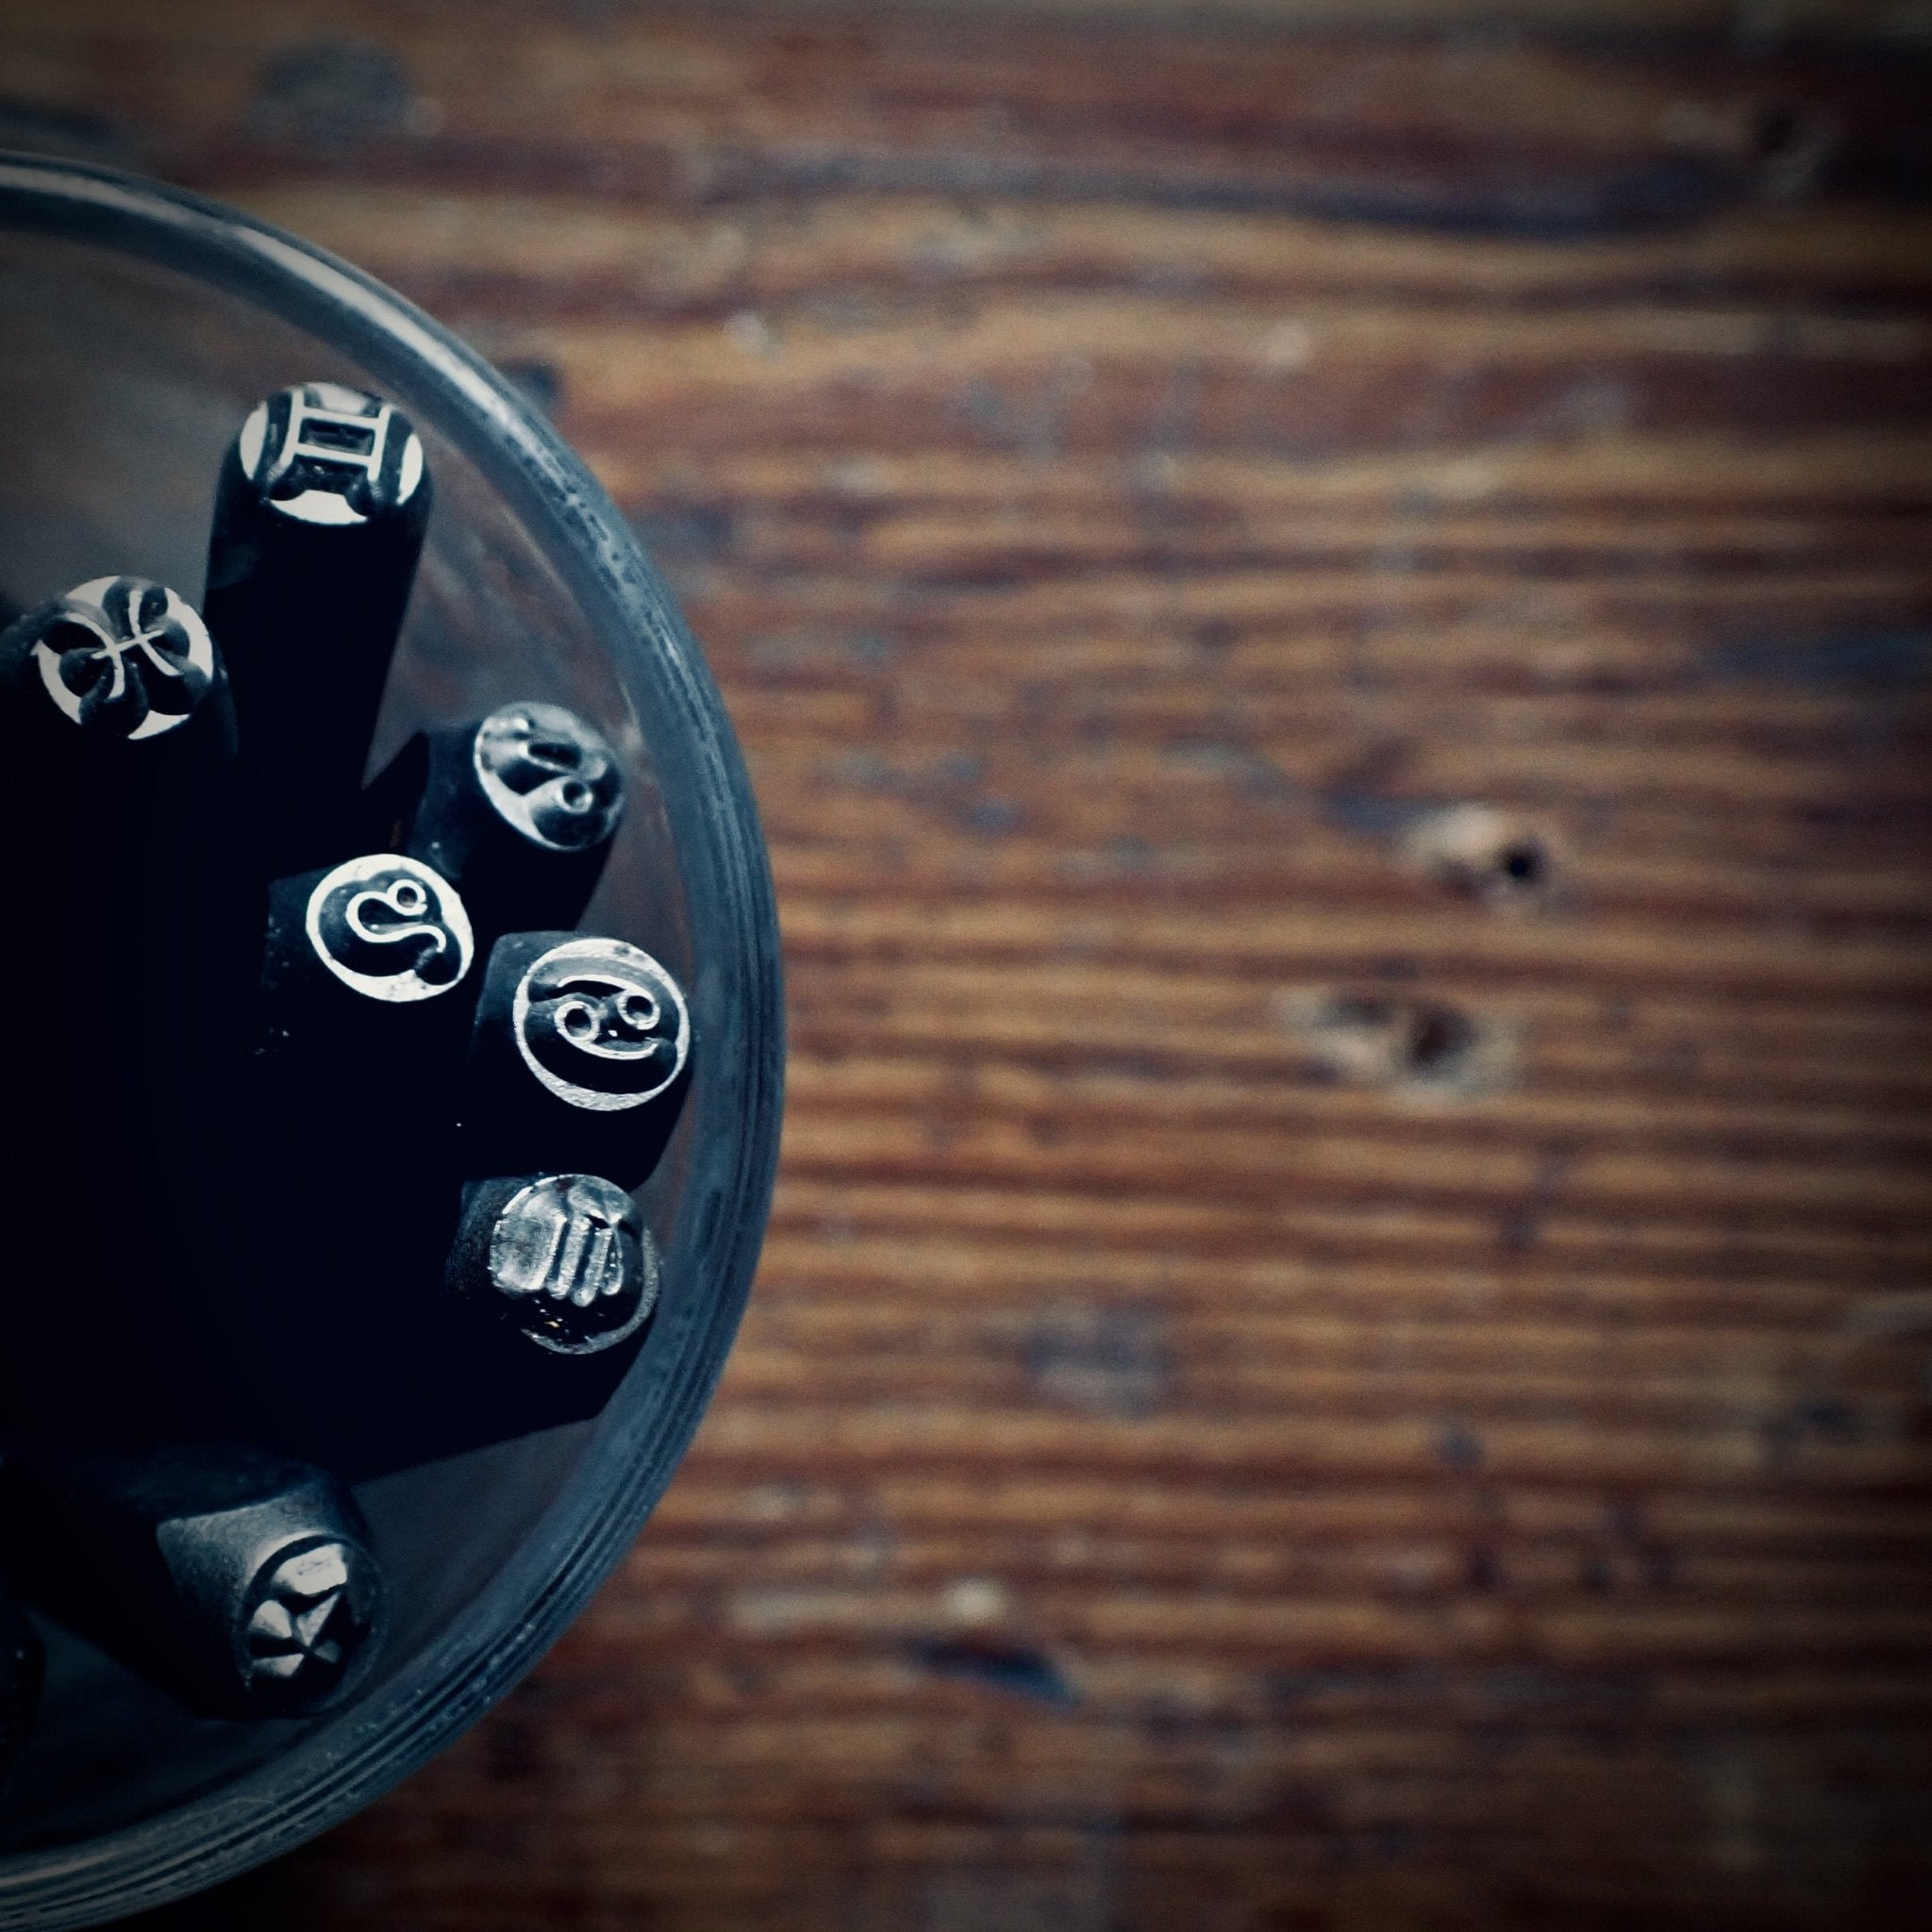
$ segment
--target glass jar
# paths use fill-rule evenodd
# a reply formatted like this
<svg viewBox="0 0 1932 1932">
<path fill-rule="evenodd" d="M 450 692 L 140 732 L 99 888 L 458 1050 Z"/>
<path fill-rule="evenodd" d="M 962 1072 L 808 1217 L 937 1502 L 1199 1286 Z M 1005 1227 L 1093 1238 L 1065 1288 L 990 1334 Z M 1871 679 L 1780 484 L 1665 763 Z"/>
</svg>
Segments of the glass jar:
<svg viewBox="0 0 1932 1932">
<path fill-rule="evenodd" d="M 774 1178 L 781 1102 L 783 1031 L 776 926 L 769 868 L 744 770 L 717 691 L 666 590 L 598 484 L 519 393 L 447 331 L 357 270 L 242 214 L 140 179 L 38 158 L 0 157 L 0 593 L 24 608 L 106 571 L 143 575 L 199 598 L 213 484 L 225 446 L 257 398 L 296 381 L 334 381 L 381 393 L 402 407 L 425 440 L 437 493 L 424 560 L 388 689 L 372 770 L 424 725 L 458 724 L 518 698 L 564 703 L 594 723 L 622 757 L 630 800 L 586 927 L 641 944 L 680 976 L 691 1003 L 695 1073 L 672 1145 L 638 1198 L 663 1254 L 661 1298 L 639 1355 L 597 1416 L 363 1480 L 356 1489 L 389 1572 L 393 1607 L 381 1657 L 353 1703 L 312 1718 L 242 1723 L 195 1717 L 49 1623 L 45 1691 L 36 1733 L 0 1798 L 0 1924 L 90 1925 L 208 1885 L 335 1824 L 402 1778 L 483 1713 L 532 1665 L 627 1548 L 691 1440 L 729 1348 L 757 1259 Z"/>
</svg>

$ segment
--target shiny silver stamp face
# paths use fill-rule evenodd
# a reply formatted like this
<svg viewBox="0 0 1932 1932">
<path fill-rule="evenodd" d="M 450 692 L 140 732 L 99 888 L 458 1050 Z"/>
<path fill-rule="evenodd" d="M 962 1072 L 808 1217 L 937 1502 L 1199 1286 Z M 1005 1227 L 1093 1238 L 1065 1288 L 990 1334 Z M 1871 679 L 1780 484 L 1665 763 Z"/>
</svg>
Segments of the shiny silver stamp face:
<svg viewBox="0 0 1932 1932">
<path fill-rule="evenodd" d="M 474 958 L 474 936 L 458 893 L 430 867 L 409 858 L 377 853 L 350 860 L 329 872 L 313 889 L 307 907 L 305 929 L 315 954 L 337 978 L 365 996 L 393 1003 L 425 1000 L 445 992 L 462 979 Z"/>
<path fill-rule="evenodd" d="M 608 742 L 590 725 L 563 707 L 526 702 L 502 708 L 485 719 L 476 733 L 472 756 L 483 793 L 502 819 L 532 842 L 554 851 L 577 851 L 598 844 L 611 834 L 624 808 L 624 789 L 616 760 Z"/>
<path fill-rule="evenodd" d="M 186 722 L 215 676 L 213 642 L 198 612 L 173 590 L 142 578 L 123 575 L 95 578 L 67 592 L 32 653 L 44 691 L 60 711 L 78 726 L 134 741 L 161 736 Z"/>
<path fill-rule="evenodd" d="M 421 441 L 409 424 L 391 405 L 358 391 L 332 383 L 298 384 L 259 403 L 247 418 L 238 439 L 242 468 L 278 512 L 299 521 L 322 525 L 353 525 L 408 503 L 422 484 L 425 464 Z"/>
<path fill-rule="evenodd" d="M 650 1314 L 658 1294 L 659 1270 L 656 1247 L 628 1194 L 602 1177 L 575 1174 L 545 1176 L 519 1190 L 501 1209 L 491 1231 L 488 1263 L 491 1285 L 517 1303 L 517 1324 L 529 1339 L 552 1352 L 575 1355 L 593 1354 L 628 1339 Z"/>
<path fill-rule="evenodd" d="M 325 1536 L 304 1540 L 276 1553 L 252 1581 L 239 1634 L 237 1664 L 251 1700 L 269 1707 L 291 1709 L 325 1699 L 342 1681 L 374 1631 L 380 1613 L 382 1589 L 373 1559 L 354 1541 Z"/>
<path fill-rule="evenodd" d="M 681 1074 L 690 1052 L 691 1020 L 682 991 L 662 965 L 640 949 L 618 940 L 593 938 L 569 941 L 540 956 L 525 972 L 513 995 L 512 1021 L 518 1050 L 529 1069 L 547 1090 L 574 1107 L 595 1111 L 614 1111 L 638 1107 L 664 1092 Z"/>
</svg>

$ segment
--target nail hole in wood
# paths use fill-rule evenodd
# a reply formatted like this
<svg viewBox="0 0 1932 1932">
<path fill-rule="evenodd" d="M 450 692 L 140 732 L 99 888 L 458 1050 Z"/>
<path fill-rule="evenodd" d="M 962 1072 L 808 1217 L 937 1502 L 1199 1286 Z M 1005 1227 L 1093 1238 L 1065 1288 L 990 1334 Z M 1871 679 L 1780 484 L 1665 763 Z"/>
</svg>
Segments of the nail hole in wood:
<svg viewBox="0 0 1932 1932">
<path fill-rule="evenodd" d="M 1277 1003 L 1278 1017 L 1303 1039 L 1320 1075 L 1338 1084 L 1377 1089 L 1418 1100 L 1468 1099 L 1508 1084 L 1516 1059 L 1513 1029 L 1494 1019 L 1476 1016 L 1448 1000 L 1397 997 L 1375 992 L 1328 991 L 1286 994 Z"/>
<path fill-rule="evenodd" d="M 1429 813 L 1416 824 L 1406 844 L 1410 864 L 1439 885 L 1499 909 L 1527 909 L 1546 900 L 1558 869 L 1553 841 L 1542 829 L 1509 812 L 1485 805 L 1468 805 Z"/>
</svg>

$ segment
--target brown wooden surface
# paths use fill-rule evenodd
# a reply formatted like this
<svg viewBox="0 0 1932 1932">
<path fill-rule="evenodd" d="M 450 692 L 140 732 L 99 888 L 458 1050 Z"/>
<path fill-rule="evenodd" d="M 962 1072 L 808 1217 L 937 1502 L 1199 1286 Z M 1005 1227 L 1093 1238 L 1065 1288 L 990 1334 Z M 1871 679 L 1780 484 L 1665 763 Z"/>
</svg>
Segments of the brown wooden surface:
<svg viewBox="0 0 1932 1932">
<path fill-rule="evenodd" d="M 1928 1256 L 1927 685 L 1932 674 L 1931 43 L 1910 9 L 1457 6 L 976 8 L 72 5 L 6 16 L 9 126 L 156 170 L 259 211 L 358 259 L 468 333 L 545 396 L 675 577 L 731 703 L 766 814 L 786 925 L 794 1045 L 784 1175 L 754 1308 L 698 1447 L 635 1555 L 532 1680 L 443 1760 L 291 1863 L 169 1923 L 406 1931 L 1407 1932 L 1457 1927 L 1869 1927 L 1932 1924 L 1932 1493 L 1917 1401 Z M 1515 849 L 1538 875 L 1524 891 L 1486 866 Z"/>
</svg>

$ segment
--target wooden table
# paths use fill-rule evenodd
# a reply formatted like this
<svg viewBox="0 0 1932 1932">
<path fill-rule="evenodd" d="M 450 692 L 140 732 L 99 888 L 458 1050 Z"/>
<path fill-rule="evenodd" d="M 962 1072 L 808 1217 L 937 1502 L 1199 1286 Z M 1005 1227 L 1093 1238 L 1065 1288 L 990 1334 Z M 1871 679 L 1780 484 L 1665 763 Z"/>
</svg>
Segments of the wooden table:
<svg viewBox="0 0 1932 1932">
<path fill-rule="evenodd" d="M 1269 5 L 789 8 L 67 1 L 8 17 L 6 135 L 126 159 L 259 211 L 356 258 L 472 336 L 552 407 L 674 577 L 727 692 L 763 804 L 784 909 L 792 1019 L 791 1127 L 760 1289 L 698 1447 L 632 1558 L 529 1683 L 437 1765 L 294 1860 L 156 1924 L 395 1932 L 1329 1932 L 1911 1926 L 1932 1919 L 1932 1494 L 1926 1448 L 1928 684 L 1932 684 L 1932 70 L 1923 10 L 1430 0 L 1336 13 Z"/>
</svg>

